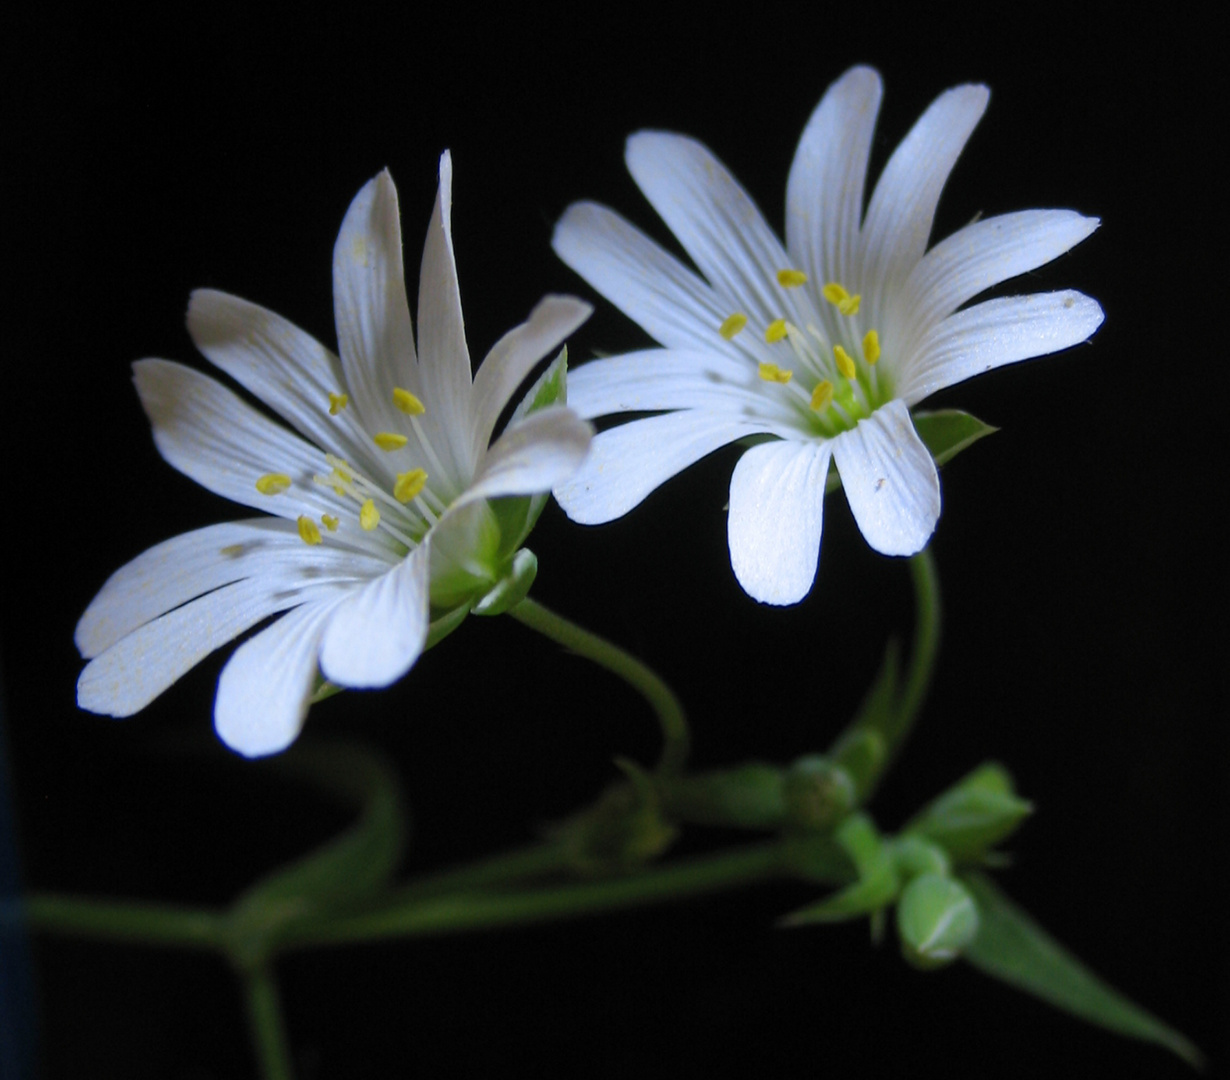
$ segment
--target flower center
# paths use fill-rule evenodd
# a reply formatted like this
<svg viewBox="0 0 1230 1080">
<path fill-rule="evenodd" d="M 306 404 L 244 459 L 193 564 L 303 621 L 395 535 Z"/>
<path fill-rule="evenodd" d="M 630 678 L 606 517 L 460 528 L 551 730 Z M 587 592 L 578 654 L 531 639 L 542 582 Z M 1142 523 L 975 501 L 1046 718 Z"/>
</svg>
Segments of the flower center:
<svg viewBox="0 0 1230 1080">
<path fill-rule="evenodd" d="M 429 472 L 418 465 L 404 472 L 393 472 L 393 482 L 383 484 L 366 476 L 342 458 L 326 452 L 323 459 L 331 471 L 313 476 L 313 484 L 327 487 L 358 506 L 355 520 L 364 532 L 382 530 L 406 550 L 414 549 L 447 508 L 446 503 L 428 487 Z M 427 465 L 438 475 L 444 476 L 444 470 L 419 419 L 427 411 L 421 400 L 409 391 L 397 386 L 391 395 L 394 406 L 409 418 L 409 424 Z M 342 519 L 323 513 L 318 523 L 306 513 L 297 518 L 298 532 L 303 542 L 311 546 L 321 544 L 325 534 L 337 532 L 342 525 Z M 295 483 L 287 473 L 271 472 L 259 477 L 254 483 L 259 493 L 272 497 L 280 496 L 292 490 Z M 378 432 L 371 436 L 376 446 L 386 453 L 398 452 L 407 447 L 410 437 L 402 432 Z M 328 400 L 328 414 L 338 416 L 349 404 L 349 394 L 330 392 Z"/>
<path fill-rule="evenodd" d="M 756 357 L 758 375 L 766 384 L 767 393 L 787 396 L 811 430 L 828 437 L 852 428 L 892 396 L 886 373 L 876 367 L 882 353 L 878 332 L 860 312 L 862 297 L 834 280 L 819 290 L 824 302 L 832 308 L 830 316 L 800 327 L 783 317 L 772 320 L 762 329 L 763 341 L 774 359 L 763 359 L 764 350 L 758 341 L 747 341 L 747 349 Z M 750 324 L 747 314 L 734 311 L 717 329 L 723 339 L 733 341 Z M 809 282 L 802 270 L 788 268 L 777 271 L 775 284 L 784 290 L 800 288 Z"/>
</svg>

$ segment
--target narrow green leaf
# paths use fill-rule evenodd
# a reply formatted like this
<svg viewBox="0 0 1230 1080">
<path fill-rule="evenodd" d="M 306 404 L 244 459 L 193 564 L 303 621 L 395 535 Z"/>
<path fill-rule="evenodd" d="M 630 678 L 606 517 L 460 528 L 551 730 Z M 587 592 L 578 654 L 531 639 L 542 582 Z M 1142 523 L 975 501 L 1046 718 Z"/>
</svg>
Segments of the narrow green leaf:
<svg viewBox="0 0 1230 1080">
<path fill-rule="evenodd" d="M 957 454 L 998 429 L 961 410 L 950 409 L 931 412 L 923 411 L 913 413 L 912 418 L 917 431 L 938 465 L 943 465 Z"/>
<path fill-rule="evenodd" d="M 961 877 L 978 904 L 981 923 L 979 933 L 962 955 L 976 968 L 1081 1019 L 1128 1037 L 1144 1040 L 1166 1048 L 1196 1069 L 1203 1069 L 1204 1057 L 1191 1041 L 1107 985 L 1067 951 L 1009 899 L 983 874 L 969 873 Z"/>
</svg>

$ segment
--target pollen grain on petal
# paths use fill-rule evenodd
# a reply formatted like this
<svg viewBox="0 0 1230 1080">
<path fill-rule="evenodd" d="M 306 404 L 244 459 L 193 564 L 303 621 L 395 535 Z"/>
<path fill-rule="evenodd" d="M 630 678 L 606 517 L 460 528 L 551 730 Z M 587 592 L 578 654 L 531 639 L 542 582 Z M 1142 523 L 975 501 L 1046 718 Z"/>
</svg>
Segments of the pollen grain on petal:
<svg viewBox="0 0 1230 1080">
<path fill-rule="evenodd" d="M 840 345 L 834 345 L 834 356 L 837 367 L 842 376 L 848 379 L 854 379 L 856 372 L 855 363 L 847 351 Z"/>
<path fill-rule="evenodd" d="M 319 545 L 322 541 L 322 537 L 318 527 L 307 515 L 300 515 L 297 520 L 298 532 L 304 543 L 310 546 Z"/>
<path fill-rule="evenodd" d="M 739 311 L 728 316 L 721 324 L 719 328 L 719 334 L 726 340 L 731 340 L 747 325 L 748 317 Z"/>
<path fill-rule="evenodd" d="M 366 531 L 371 531 L 377 528 L 381 519 L 380 511 L 375 506 L 374 499 L 368 498 L 362 505 L 359 518 L 362 529 Z"/>
<path fill-rule="evenodd" d="M 766 328 L 765 333 L 765 339 L 766 343 L 772 344 L 782 340 L 787 337 L 788 333 L 787 323 L 784 319 L 779 318 L 770 323 Z"/>
<path fill-rule="evenodd" d="M 408 440 L 406 436 L 401 434 L 385 432 L 381 432 L 373 435 L 373 440 L 382 450 L 391 451 L 398 449 L 406 445 Z"/>
<path fill-rule="evenodd" d="M 785 384 L 791 380 L 793 372 L 789 369 L 783 369 L 774 363 L 761 362 L 758 367 L 758 374 L 763 381 Z"/>
<path fill-rule="evenodd" d="M 394 497 L 401 503 L 405 504 L 410 502 L 420 494 L 427 483 L 428 475 L 422 468 L 416 468 L 407 472 L 398 474 L 393 490 Z"/>
<path fill-rule="evenodd" d="M 806 273 L 800 270 L 794 269 L 782 269 L 777 272 L 776 277 L 779 285 L 785 288 L 796 288 L 802 286 L 807 282 L 808 278 Z"/>
<path fill-rule="evenodd" d="M 407 415 L 422 415 L 426 410 L 421 400 L 411 392 L 400 387 L 395 387 L 392 394 L 394 406 Z"/>
<path fill-rule="evenodd" d="M 264 495 L 278 495 L 290 488 L 293 480 L 287 475 L 282 473 L 267 473 L 258 478 L 255 485 L 258 491 Z"/>
<path fill-rule="evenodd" d="M 866 362 L 870 365 L 874 365 L 878 360 L 881 354 L 881 350 L 877 331 L 871 328 L 863 338 L 863 351 Z"/>
<path fill-rule="evenodd" d="M 347 407 L 349 400 L 349 395 L 345 393 L 339 393 L 329 392 L 329 414 L 335 416 Z"/>
</svg>

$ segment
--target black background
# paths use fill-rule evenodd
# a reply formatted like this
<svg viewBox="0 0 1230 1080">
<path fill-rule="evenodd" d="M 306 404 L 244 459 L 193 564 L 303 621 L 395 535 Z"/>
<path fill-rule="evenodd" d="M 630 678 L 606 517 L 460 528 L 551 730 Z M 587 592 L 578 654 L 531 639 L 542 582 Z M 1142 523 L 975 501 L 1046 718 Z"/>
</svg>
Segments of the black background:
<svg viewBox="0 0 1230 1080">
<path fill-rule="evenodd" d="M 874 808 L 886 829 L 982 759 L 1006 761 L 1039 811 L 1015 840 L 1004 887 L 1098 971 L 1224 1061 L 1227 1005 L 1224 529 L 1213 522 L 1225 495 L 1224 214 L 1212 201 L 1224 111 L 1196 29 L 1168 15 L 1150 27 L 1048 6 L 997 15 L 902 16 L 872 7 L 750 5 L 740 16 L 663 23 L 654 12 L 482 15 L 459 3 L 423 15 L 112 17 L 72 22 L 4 16 L 5 562 L 2 641 L 13 784 L 27 887 L 220 904 L 263 870 L 319 841 L 345 820 L 211 741 L 211 698 L 225 648 L 136 718 L 117 724 L 76 710 L 73 623 L 110 572 L 160 539 L 244 512 L 195 487 L 159 460 L 128 376 L 132 359 L 156 355 L 198 363 L 182 323 L 189 290 L 212 285 L 271 307 L 333 346 L 330 251 L 349 199 L 386 164 L 398 182 L 411 283 L 444 147 L 454 153 L 454 235 L 470 348 L 476 360 L 548 290 L 593 294 L 549 252 L 550 226 L 572 199 L 598 198 L 668 240 L 621 165 L 624 136 L 645 125 L 686 131 L 711 146 L 780 229 L 786 172 L 800 131 L 826 86 L 853 62 L 874 63 L 886 80 L 872 175 L 933 96 L 960 81 L 988 82 L 992 103 L 944 193 L 936 237 L 981 214 L 1059 205 L 1102 217 L 1102 230 L 1018 290 L 1076 287 L 1101 301 L 1108 317 L 1091 346 L 1009 368 L 941 395 L 1004 429 L 942 471 L 944 510 L 934 541 L 948 622 L 935 685 L 912 743 Z M 300 1076 L 477 1075 L 894 1075 L 946 1061 L 957 1075 L 1035 1076 L 1059 1067 L 1119 1076 L 1187 1075 L 1168 1055 L 1087 1028 L 963 968 L 922 976 L 867 940 L 866 925 L 785 933 L 772 922 L 814 894 L 786 885 L 684 905 L 539 929 L 301 954 L 278 967 Z M 669 484 L 619 523 L 583 530 L 551 506 L 530 542 L 541 562 L 535 596 L 649 659 L 679 691 L 693 716 L 698 764 L 788 759 L 825 745 L 860 698 L 886 636 L 909 628 L 909 574 L 866 548 L 840 495 L 829 500 L 818 584 L 795 609 L 762 609 L 739 590 L 728 567 L 723 506 L 736 451 L 724 450 Z M 648 762 L 656 751 L 654 723 L 632 693 L 509 620 L 473 620 L 387 692 L 345 695 L 314 711 L 308 729 L 366 738 L 396 762 L 415 812 L 411 868 L 427 869 L 520 843 L 597 792 L 620 753 Z M 46 1077 L 239 1077 L 255 1074 L 236 982 L 214 959 L 40 937 L 33 948 Z M 602 302 L 572 343 L 573 358 L 640 345 L 640 331 Z M 195 734 L 201 751 L 185 758 L 167 745 Z"/>
</svg>

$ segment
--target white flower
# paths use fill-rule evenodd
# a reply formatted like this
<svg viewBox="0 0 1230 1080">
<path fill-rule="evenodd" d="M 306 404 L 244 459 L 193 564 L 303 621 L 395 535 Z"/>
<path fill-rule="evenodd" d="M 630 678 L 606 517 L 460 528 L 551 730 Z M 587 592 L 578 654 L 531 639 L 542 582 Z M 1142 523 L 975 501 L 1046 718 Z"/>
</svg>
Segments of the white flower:
<svg viewBox="0 0 1230 1080">
<path fill-rule="evenodd" d="M 405 290 L 396 188 L 386 171 L 367 184 L 351 204 L 334 249 L 334 296 L 340 359 L 285 319 L 236 297 L 208 290 L 194 292 L 188 312 L 189 334 L 211 362 L 288 421 L 302 437 L 272 421 L 214 379 L 164 359 L 134 364 L 135 381 L 161 454 L 170 465 L 217 494 L 275 516 L 216 525 L 174 538 L 146 552 L 111 576 L 78 623 L 75 640 L 89 663 L 78 680 L 78 704 L 91 711 L 125 717 L 142 708 L 206 655 L 273 614 L 286 613 L 238 648 L 220 675 L 215 708 L 216 731 L 229 746 L 250 757 L 282 750 L 298 736 L 319 672 L 342 687 L 384 687 L 408 671 L 426 645 L 432 606 L 459 619 L 505 571 L 540 502 L 490 498 L 546 492 L 573 472 L 587 451 L 593 429 L 567 408 L 519 409 L 509 427 L 489 446 L 497 418 L 532 367 L 589 316 L 590 306 L 570 297 L 546 296 L 523 323 L 500 339 L 473 378 L 466 345 L 450 229 L 451 160 L 446 151 L 440 164 L 438 196 L 426 239 L 420 277 L 417 350 Z"/>
<path fill-rule="evenodd" d="M 728 536 L 734 574 L 752 598 L 775 605 L 797 602 L 810 590 L 817 568 L 826 477 L 833 461 L 860 530 L 874 549 L 889 555 L 913 555 L 927 543 L 941 511 L 936 463 L 913 427 L 909 409 L 933 392 L 995 367 L 1063 349 L 1086 339 L 1103 320 L 1098 304 L 1073 290 L 996 299 L 961 307 L 987 288 L 1049 262 L 1088 236 L 1099 223 L 1070 211 L 1032 210 L 976 221 L 926 251 L 940 189 L 989 100 L 986 87 L 960 86 L 941 95 L 921 117 L 884 169 L 863 216 L 864 181 L 882 84 L 874 70 L 855 67 L 830 87 L 804 130 L 788 179 L 784 248 L 742 188 L 704 146 L 680 135 L 644 131 L 629 138 L 625 159 L 633 178 L 698 268 L 703 279 L 609 209 L 592 203 L 573 204 L 558 223 L 552 245 L 563 260 L 665 347 L 587 363 L 569 376 L 570 405 L 587 418 L 629 411 L 662 412 L 600 433 L 583 468 L 554 492 L 572 520 L 588 524 L 609 521 L 629 511 L 662 482 L 720 446 L 749 436 L 760 438 L 737 462 L 730 486 Z"/>
</svg>

